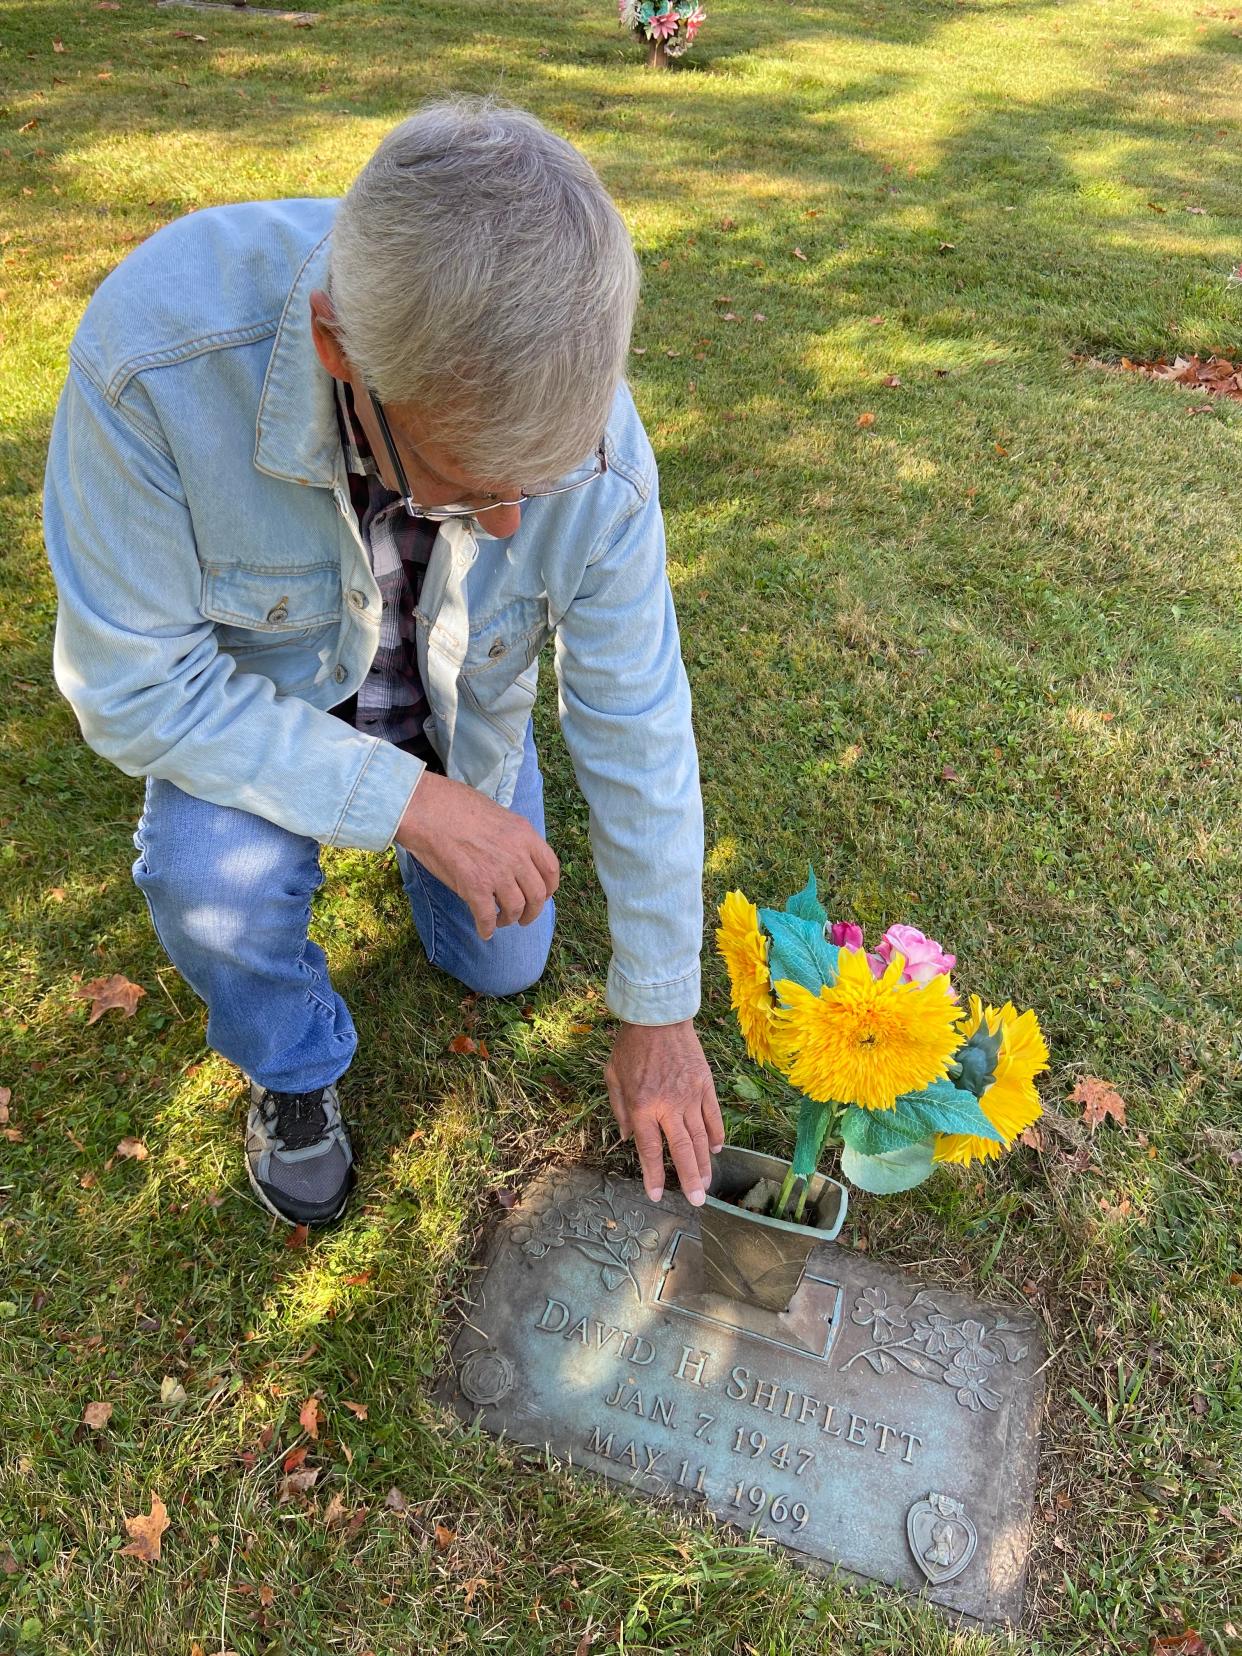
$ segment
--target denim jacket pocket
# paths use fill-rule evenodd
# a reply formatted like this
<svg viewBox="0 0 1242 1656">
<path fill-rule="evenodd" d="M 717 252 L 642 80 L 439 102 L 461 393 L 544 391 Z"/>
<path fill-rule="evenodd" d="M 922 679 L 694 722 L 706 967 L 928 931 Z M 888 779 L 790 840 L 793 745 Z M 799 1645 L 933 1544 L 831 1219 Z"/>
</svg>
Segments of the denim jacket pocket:
<svg viewBox="0 0 1242 1656">
<path fill-rule="evenodd" d="M 340 621 L 341 587 L 339 564 L 326 562 L 308 567 L 270 569 L 240 564 L 211 564 L 203 568 L 201 610 L 205 617 L 217 623 L 219 646 L 233 655 L 249 650 L 262 650 L 308 636 L 314 630 Z"/>
<path fill-rule="evenodd" d="M 510 701 L 509 692 L 527 676 L 532 690 L 535 675 L 529 673 L 550 633 L 546 598 L 519 598 L 482 620 L 472 623 L 466 654 L 460 669 L 460 681 L 470 700 L 485 711 Z"/>
</svg>

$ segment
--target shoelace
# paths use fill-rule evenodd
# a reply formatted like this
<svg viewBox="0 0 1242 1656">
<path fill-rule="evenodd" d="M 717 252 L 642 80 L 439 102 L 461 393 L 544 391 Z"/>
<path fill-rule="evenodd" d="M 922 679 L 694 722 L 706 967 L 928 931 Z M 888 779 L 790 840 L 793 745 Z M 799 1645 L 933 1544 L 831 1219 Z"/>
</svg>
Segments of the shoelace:
<svg viewBox="0 0 1242 1656">
<path fill-rule="evenodd" d="M 272 1129 L 286 1150 L 299 1150 L 313 1145 L 323 1137 L 327 1127 L 327 1114 L 322 1104 L 325 1089 L 321 1088 L 307 1093 L 277 1093 L 269 1090 L 265 1093 L 263 1103 L 264 1113 Z"/>
</svg>

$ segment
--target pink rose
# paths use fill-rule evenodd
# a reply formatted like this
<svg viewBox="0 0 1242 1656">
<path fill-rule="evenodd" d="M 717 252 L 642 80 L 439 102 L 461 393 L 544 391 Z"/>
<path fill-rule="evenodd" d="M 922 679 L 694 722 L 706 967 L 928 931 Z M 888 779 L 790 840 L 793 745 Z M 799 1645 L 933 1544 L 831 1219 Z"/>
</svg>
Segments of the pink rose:
<svg viewBox="0 0 1242 1656">
<path fill-rule="evenodd" d="M 862 927 L 855 923 L 834 922 L 831 929 L 831 941 L 834 946 L 855 950 L 863 947 L 864 939 Z"/>
<path fill-rule="evenodd" d="M 939 942 L 927 937 L 919 928 L 897 924 L 890 927 L 878 947 L 877 953 L 885 963 L 890 962 L 895 951 L 905 959 L 902 981 L 925 985 L 938 975 L 948 975 L 956 963 L 956 955 L 946 954 Z"/>
</svg>

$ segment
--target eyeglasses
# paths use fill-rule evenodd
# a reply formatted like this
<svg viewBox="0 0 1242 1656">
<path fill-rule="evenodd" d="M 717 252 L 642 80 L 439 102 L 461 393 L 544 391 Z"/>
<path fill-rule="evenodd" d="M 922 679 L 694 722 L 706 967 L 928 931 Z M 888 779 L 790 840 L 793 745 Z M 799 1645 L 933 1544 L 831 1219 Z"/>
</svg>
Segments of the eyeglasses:
<svg viewBox="0 0 1242 1656">
<path fill-rule="evenodd" d="M 423 506 L 413 499 L 404 468 L 397 450 L 383 405 L 378 395 L 368 387 L 367 391 L 376 416 L 403 503 L 408 515 L 435 522 L 471 517 L 495 507 L 520 505 L 529 500 L 562 494 L 580 488 L 602 476 L 608 469 L 604 446 L 602 441 L 594 457 L 594 470 L 584 477 L 560 486 L 520 491 L 518 500 L 503 500 L 485 494 L 486 506 L 470 506 L 455 504 L 444 506 Z"/>
</svg>

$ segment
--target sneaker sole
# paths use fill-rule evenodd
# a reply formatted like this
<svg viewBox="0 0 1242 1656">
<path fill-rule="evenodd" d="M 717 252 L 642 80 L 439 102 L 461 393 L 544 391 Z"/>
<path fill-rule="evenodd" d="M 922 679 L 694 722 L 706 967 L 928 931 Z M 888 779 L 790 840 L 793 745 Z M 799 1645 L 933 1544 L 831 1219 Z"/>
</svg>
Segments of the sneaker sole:
<svg viewBox="0 0 1242 1656">
<path fill-rule="evenodd" d="M 247 1156 L 245 1160 L 248 1180 L 255 1195 L 265 1210 L 292 1229 L 302 1225 L 324 1226 L 333 1223 L 341 1217 L 345 1210 L 352 1190 L 352 1185 L 347 1189 L 337 1209 L 332 1214 L 309 1220 L 300 1220 L 292 1217 L 275 1206 L 255 1177 Z"/>
</svg>

